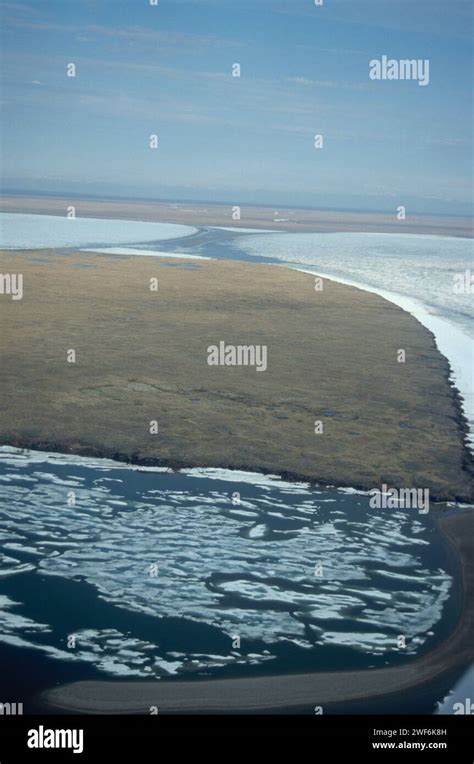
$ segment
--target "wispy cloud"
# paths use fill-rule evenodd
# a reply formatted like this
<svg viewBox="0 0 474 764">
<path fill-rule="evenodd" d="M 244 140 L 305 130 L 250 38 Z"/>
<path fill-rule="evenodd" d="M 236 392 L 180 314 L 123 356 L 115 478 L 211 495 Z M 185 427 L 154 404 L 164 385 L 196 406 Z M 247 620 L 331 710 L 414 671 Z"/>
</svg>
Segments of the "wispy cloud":
<svg viewBox="0 0 474 764">
<path fill-rule="evenodd" d="M 188 51 L 192 48 L 199 48 L 208 49 L 209 46 L 219 48 L 242 48 L 246 43 L 233 39 L 210 35 L 201 35 L 185 32 L 173 32 L 153 29 L 137 25 L 129 25 L 121 26 L 90 24 L 81 25 L 58 23 L 48 21 L 30 20 L 23 17 L 8 16 L 4 18 L 4 23 L 12 29 L 21 29 L 39 32 L 68 35 L 81 41 L 96 42 L 102 39 L 123 43 L 140 45 L 140 47 L 153 47 L 159 50 L 184 48 Z"/>
<path fill-rule="evenodd" d="M 301 85 L 306 87 L 321 88 L 325 88 L 359 90 L 371 90 L 369 83 L 354 82 L 343 80 L 316 80 L 301 76 L 293 76 L 285 78 L 285 81 L 297 85 Z"/>
</svg>

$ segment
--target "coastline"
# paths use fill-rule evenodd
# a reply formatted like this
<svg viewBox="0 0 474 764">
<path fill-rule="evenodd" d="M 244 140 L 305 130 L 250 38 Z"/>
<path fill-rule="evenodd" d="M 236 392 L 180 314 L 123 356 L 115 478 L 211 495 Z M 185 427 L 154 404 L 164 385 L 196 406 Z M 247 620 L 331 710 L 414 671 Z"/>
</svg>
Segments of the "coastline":
<svg viewBox="0 0 474 764">
<path fill-rule="evenodd" d="M 325 290 L 315 294 L 313 279 L 293 269 L 221 260 L 194 261 L 150 257 L 114 258 L 89 253 L 57 254 L 47 264 L 35 262 L 35 251 L 1 253 L 6 269 L 20 256 L 31 294 L 21 303 L 3 303 L 6 339 L 11 369 L 3 371 L 4 410 L 1 427 L 4 445 L 111 458 L 129 463 L 175 468 L 214 467 L 278 474 L 287 479 L 368 490 L 384 482 L 397 485 L 429 487 L 432 500 L 471 501 L 470 455 L 466 447 L 466 424 L 456 389 L 449 383 L 450 365 L 437 351 L 433 336 L 406 312 L 369 292 L 325 280 Z M 209 369 L 204 348 L 218 336 L 227 340 L 269 342 L 274 374 L 257 374 L 255 368 Z M 141 346 L 128 349 L 122 345 L 123 320 L 143 336 Z M 79 347 L 81 363 L 69 368 L 58 348 Z M 159 302 L 145 298 L 149 277 L 160 273 Z M 165 410 L 155 442 L 145 430 L 155 413 Z M 314 420 L 322 410 L 329 431 L 318 441 L 313 432 Z M 406 347 L 411 361 L 403 376 L 395 358 L 397 347 Z M 74 282 L 74 316 L 62 294 L 72 278 Z M 25 390 L 18 392 L 15 378 L 26 379 Z M 44 338 L 41 353 L 37 348 L 39 330 Z M 431 407 L 430 399 L 437 399 L 436 410 Z M 183 318 L 181 303 L 189 314 Z M 49 383 L 53 369 L 55 386 Z"/>
<path fill-rule="evenodd" d="M 464 332 L 462 328 L 448 319 L 434 313 L 420 300 L 416 300 L 389 290 L 380 289 L 360 282 L 326 273 L 318 269 L 299 268 L 289 265 L 283 265 L 280 267 L 295 267 L 296 270 L 325 278 L 375 294 L 391 302 L 410 314 L 426 328 L 433 336 L 437 349 L 448 361 L 450 368 L 448 381 L 454 385 L 455 391 L 464 419 L 467 423 L 467 444 L 472 453 L 474 452 L 474 393 L 471 368 L 474 361 L 474 341 Z M 470 348 L 467 353 L 466 347 Z"/>
<path fill-rule="evenodd" d="M 400 666 L 377 669 L 280 675 L 251 678 L 210 680 L 151 682 L 135 681 L 104 681 L 78 682 L 53 688 L 41 694 L 39 700 L 50 712 L 61 713 L 124 714 L 149 714 L 151 706 L 158 706 L 160 713 L 257 713 L 306 709 L 311 714 L 315 705 L 330 706 L 394 697 L 452 676 L 458 671 L 469 666 L 474 661 L 474 568 L 473 543 L 474 517 L 470 509 L 436 518 L 439 528 L 459 558 L 462 574 L 463 598 L 462 610 L 457 626 L 447 639 L 428 654 Z"/>
</svg>

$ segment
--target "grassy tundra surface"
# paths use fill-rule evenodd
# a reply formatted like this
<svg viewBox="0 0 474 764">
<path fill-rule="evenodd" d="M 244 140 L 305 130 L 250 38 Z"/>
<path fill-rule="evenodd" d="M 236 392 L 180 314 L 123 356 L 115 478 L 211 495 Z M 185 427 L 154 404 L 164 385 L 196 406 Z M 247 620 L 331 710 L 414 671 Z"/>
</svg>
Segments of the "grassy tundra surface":
<svg viewBox="0 0 474 764">
<path fill-rule="evenodd" d="M 333 485 L 369 489 L 387 482 L 390 486 L 428 488 L 433 499 L 467 499 L 471 494 L 468 455 L 464 445 L 465 425 L 456 392 L 448 381 L 449 365 L 436 348 L 433 336 L 412 316 L 378 296 L 324 279 L 322 292 L 315 290 L 315 277 L 286 268 L 241 262 L 144 257 L 123 257 L 42 250 L 0 254 L 0 273 L 23 273 L 23 299 L 14 301 L 9 294 L 0 295 L 1 346 L 0 389 L 0 440 L 4 444 L 117 458 L 142 464 L 223 467 L 271 472 Z M 207 347 L 218 343 L 267 346 L 267 370 L 258 372 L 255 366 L 209 366 Z M 150 421 L 158 421 L 158 434 L 150 433 Z M 405 350 L 406 363 L 397 362 L 399 349 Z M 150 278 L 158 280 L 158 291 L 150 290 Z M 321 421 L 323 434 L 315 434 L 315 421 Z M 75 350 L 75 363 L 67 362 L 69 350 Z"/>
</svg>

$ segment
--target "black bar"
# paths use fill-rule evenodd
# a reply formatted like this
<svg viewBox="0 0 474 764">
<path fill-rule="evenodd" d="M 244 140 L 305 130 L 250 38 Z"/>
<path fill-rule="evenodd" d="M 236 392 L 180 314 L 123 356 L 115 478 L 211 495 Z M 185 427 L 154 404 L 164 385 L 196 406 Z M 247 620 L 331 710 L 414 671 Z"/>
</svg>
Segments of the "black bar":
<svg viewBox="0 0 474 764">
<path fill-rule="evenodd" d="M 209 716 L 205 715 L 177 716 L 159 714 L 155 716 L 87 716 L 83 715 L 63 716 L 13 716 L 0 718 L 0 764 L 14 764 L 25 761 L 88 761 L 125 760 L 131 756 L 134 764 L 147 758 L 147 752 L 156 752 L 151 761 L 162 761 L 166 748 L 160 749 L 160 742 L 173 745 L 173 751 L 194 740 L 199 744 L 193 750 L 195 754 L 206 755 L 210 748 L 200 748 L 199 741 L 208 738 L 267 737 L 277 740 L 289 737 L 304 742 L 312 741 L 314 758 L 318 759 L 323 754 L 336 757 L 343 755 L 371 757 L 382 760 L 388 752 L 394 756 L 416 753 L 420 761 L 431 761 L 434 754 L 440 761 L 472 764 L 474 757 L 473 732 L 474 724 L 471 716 L 253 716 Z M 32 741 L 42 728 L 42 743 L 57 739 L 48 730 L 83 730 L 83 750 L 75 754 L 72 748 L 30 748 L 27 743 L 31 736 Z M 79 737 L 69 740 L 79 748 Z M 295 754 L 305 755 L 302 749 L 295 749 Z"/>
</svg>

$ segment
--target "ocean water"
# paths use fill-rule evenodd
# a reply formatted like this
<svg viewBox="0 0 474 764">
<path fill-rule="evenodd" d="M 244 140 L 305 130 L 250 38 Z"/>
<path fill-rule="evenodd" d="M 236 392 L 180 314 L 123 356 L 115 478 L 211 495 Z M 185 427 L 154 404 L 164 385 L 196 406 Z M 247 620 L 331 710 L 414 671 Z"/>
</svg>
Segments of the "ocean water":
<svg viewBox="0 0 474 764">
<path fill-rule="evenodd" d="M 168 240 L 192 235 L 198 229 L 188 226 L 171 224 L 86 218 L 77 217 L 72 219 L 57 216 L 11 213 L 0 213 L 0 248 L 12 249 L 59 248 L 81 248 L 97 246 L 146 242 L 157 239 Z"/>
<path fill-rule="evenodd" d="M 163 469 L 133 468 L 110 461 L 24 451 L 3 446 L 0 451 L 0 645 L 26 649 L 56 662 L 81 664 L 105 677 L 168 677 L 347 668 L 392 665 L 429 649 L 452 630 L 460 605 L 454 560 L 428 515 L 406 510 L 386 512 L 370 510 L 367 496 L 352 490 L 323 489 L 247 473 L 197 469 L 175 473 Z M 405 634 L 406 648 L 400 650 L 396 639 Z M 67 647 L 72 634 L 76 646 Z"/>
<path fill-rule="evenodd" d="M 367 497 L 356 492 L 311 487 L 252 474 L 207 470 L 172 473 L 166 470 L 134 469 L 111 462 L 1 448 L 0 453 L 0 658 L 5 667 L 0 683 L 3 701 L 21 692 L 28 706 L 37 691 L 58 682 L 90 678 L 159 678 L 162 682 L 186 677 L 223 676 L 392 665 L 429 650 L 452 631 L 460 609 L 459 570 L 451 552 L 427 516 L 401 511 L 380 514 L 369 509 Z M 71 220 L 12 215 L 3 247 L 68 247 L 100 249 L 124 256 L 178 254 L 257 261 L 293 267 L 345 281 L 379 293 L 408 309 L 434 331 L 439 348 L 449 358 L 467 412 L 472 401 L 472 295 L 452 297 L 453 275 L 466 272 L 473 263 L 470 240 L 371 234 L 268 234 L 122 221 L 91 220 L 72 238 Z M 451 688 L 412 702 L 412 712 L 431 712 Z M 399 650 L 396 639 L 401 633 L 407 637 L 407 648 Z M 73 491 L 76 505 L 67 504 Z M 232 646 L 238 635 L 241 647 Z"/>
</svg>

